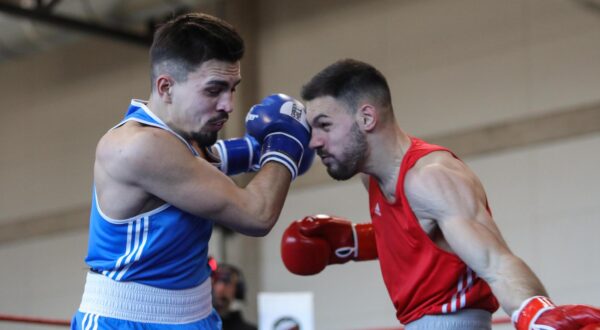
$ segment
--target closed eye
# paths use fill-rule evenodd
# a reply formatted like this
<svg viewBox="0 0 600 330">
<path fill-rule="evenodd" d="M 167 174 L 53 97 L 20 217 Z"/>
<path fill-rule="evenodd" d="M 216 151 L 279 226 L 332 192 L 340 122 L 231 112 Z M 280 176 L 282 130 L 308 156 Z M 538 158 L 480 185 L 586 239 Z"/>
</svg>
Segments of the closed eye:
<svg viewBox="0 0 600 330">
<path fill-rule="evenodd" d="M 219 95 L 222 92 L 222 88 L 215 87 L 211 87 L 204 90 L 207 95 L 210 96 L 215 97 Z"/>
<path fill-rule="evenodd" d="M 327 115 L 323 114 L 319 114 L 314 118 L 311 120 L 312 124 L 311 126 L 316 129 L 324 130 L 325 131 L 329 131 L 330 127 L 332 123 L 330 119 Z"/>
<path fill-rule="evenodd" d="M 328 131 L 331 126 L 331 123 L 326 123 L 322 122 L 317 125 L 318 127 L 319 128 L 325 131 Z"/>
</svg>

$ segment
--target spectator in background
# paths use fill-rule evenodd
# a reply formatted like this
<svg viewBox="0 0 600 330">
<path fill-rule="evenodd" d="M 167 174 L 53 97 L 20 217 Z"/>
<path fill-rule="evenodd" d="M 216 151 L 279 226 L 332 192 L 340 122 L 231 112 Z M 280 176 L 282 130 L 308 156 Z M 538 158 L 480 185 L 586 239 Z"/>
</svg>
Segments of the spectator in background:
<svg viewBox="0 0 600 330">
<path fill-rule="evenodd" d="M 246 287 L 243 274 L 240 269 L 232 265 L 221 263 L 220 262 L 213 273 L 212 280 L 212 288 L 213 306 L 221 317 L 222 321 L 222 330 L 257 330 L 256 326 L 247 322 L 244 318 L 240 309 L 241 302 L 245 301 L 246 291 Z"/>
</svg>

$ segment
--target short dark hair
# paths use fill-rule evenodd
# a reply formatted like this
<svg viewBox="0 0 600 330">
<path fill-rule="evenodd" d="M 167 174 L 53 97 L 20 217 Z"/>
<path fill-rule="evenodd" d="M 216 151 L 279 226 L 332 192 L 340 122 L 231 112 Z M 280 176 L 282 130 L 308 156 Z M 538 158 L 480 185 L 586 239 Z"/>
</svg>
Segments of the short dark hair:
<svg viewBox="0 0 600 330">
<path fill-rule="evenodd" d="M 342 59 L 328 66 L 318 73 L 306 84 L 302 87 L 301 96 L 304 100 L 309 101 L 318 97 L 329 96 L 333 97 L 346 103 L 352 110 L 356 110 L 359 102 L 366 97 L 374 101 L 378 102 L 380 106 L 391 108 L 391 95 L 388 84 L 383 74 L 370 64 L 352 59 Z"/>
<path fill-rule="evenodd" d="M 152 85 L 158 75 L 165 73 L 172 75 L 176 81 L 185 81 L 189 73 L 195 69 L 204 62 L 213 59 L 234 63 L 242 58 L 244 53 L 244 43 L 240 35 L 229 23 L 210 15 L 199 13 L 187 13 L 179 16 L 165 23 L 156 30 L 150 50 L 151 76 Z"/>
</svg>

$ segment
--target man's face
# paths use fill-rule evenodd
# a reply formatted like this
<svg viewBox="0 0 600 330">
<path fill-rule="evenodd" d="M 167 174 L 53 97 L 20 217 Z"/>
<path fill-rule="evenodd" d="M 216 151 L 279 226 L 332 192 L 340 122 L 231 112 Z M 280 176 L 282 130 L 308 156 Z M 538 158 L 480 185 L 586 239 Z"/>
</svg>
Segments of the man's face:
<svg viewBox="0 0 600 330">
<path fill-rule="evenodd" d="M 210 146 L 216 142 L 218 133 L 228 119 L 229 115 L 233 110 L 233 94 L 241 79 L 239 62 L 232 63 L 216 60 L 210 60 L 205 62 L 196 70 L 189 73 L 186 81 L 174 83 L 171 92 L 172 104 L 167 124 L 188 141 L 195 141 L 201 146 Z"/>
<path fill-rule="evenodd" d="M 230 306 L 235 299 L 236 293 L 236 289 L 238 278 L 236 274 L 232 272 L 226 271 L 221 271 L 217 270 L 212 279 L 212 287 L 213 305 L 216 310 L 220 312 L 225 312 L 229 310 Z"/>
<path fill-rule="evenodd" d="M 355 117 L 347 108 L 347 105 L 329 96 L 323 97 L 319 97 L 307 102 L 307 118 L 309 123 L 312 128 L 312 133 L 309 146 L 314 149 L 321 159 L 331 177 L 337 180 L 347 180 L 362 170 L 368 149 L 365 133 L 359 127 Z"/>
</svg>

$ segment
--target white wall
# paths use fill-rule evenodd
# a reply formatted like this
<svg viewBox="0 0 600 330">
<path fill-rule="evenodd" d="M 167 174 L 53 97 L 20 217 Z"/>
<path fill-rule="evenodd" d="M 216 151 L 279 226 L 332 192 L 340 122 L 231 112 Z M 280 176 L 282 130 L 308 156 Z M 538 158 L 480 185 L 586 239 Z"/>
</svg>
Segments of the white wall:
<svg viewBox="0 0 600 330">
<path fill-rule="evenodd" d="M 600 146 L 600 133 L 578 138 L 545 144 L 538 147 L 519 150 L 472 159 L 469 163 L 481 176 L 486 186 L 496 220 L 514 251 L 530 264 L 545 284 L 549 292 L 558 303 L 584 303 L 600 305 L 600 242 L 597 237 L 600 227 L 600 207 L 598 200 L 600 193 L 600 176 L 597 171 L 600 156 L 596 151 Z"/>
</svg>

